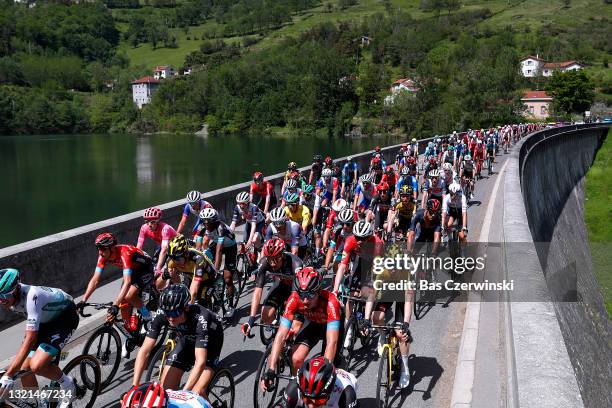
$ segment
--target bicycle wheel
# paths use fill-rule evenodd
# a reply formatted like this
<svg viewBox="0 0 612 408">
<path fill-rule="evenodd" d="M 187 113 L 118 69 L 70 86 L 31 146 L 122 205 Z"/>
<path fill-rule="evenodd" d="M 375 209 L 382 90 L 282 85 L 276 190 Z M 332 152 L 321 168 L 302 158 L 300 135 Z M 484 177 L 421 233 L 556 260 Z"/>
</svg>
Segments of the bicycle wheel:
<svg viewBox="0 0 612 408">
<path fill-rule="evenodd" d="M 73 378 L 76 388 L 75 395 L 71 405 L 74 408 L 90 408 L 94 406 L 97 397 L 101 388 L 101 374 L 100 365 L 96 357 L 89 355 L 80 355 L 69 362 L 63 369 L 64 374 L 69 375 Z"/>
<path fill-rule="evenodd" d="M 254 384 L 253 397 L 254 408 L 271 408 L 276 406 L 280 402 L 282 394 L 282 389 L 284 389 L 290 380 L 277 377 L 270 391 L 263 391 L 260 386 L 260 382 L 264 374 L 268 367 L 268 359 L 271 353 L 272 345 L 267 347 L 267 348 L 258 365 L 256 379 Z M 292 364 L 286 353 L 282 353 L 277 364 L 277 373 L 288 376 L 292 375 Z"/>
<path fill-rule="evenodd" d="M 236 262 L 236 268 L 240 277 L 241 282 L 241 286 L 240 295 L 246 287 L 248 281 L 249 273 L 249 265 L 248 258 L 246 254 L 238 254 Z"/>
<path fill-rule="evenodd" d="M 259 326 L 260 339 L 263 345 L 267 346 L 271 344 L 275 336 L 278 329 L 278 327 L 273 327 Z"/>
<path fill-rule="evenodd" d="M 207 388 L 208 398 L 214 408 L 233 408 L 235 397 L 235 389 L 234 378 L 231 372 L 225 368 L 221 368 L 216 371 Z"/>
<path fill-rule="evenodd" d="M 389 345 L 385 345 L 383 349 L 383 355 L 380 357 L 377 378 L 376 396 L 377 408 L 387 408 L 392 382 L 392 377 L 391 364 L 392 364 Z"/>
<path fill-rule="evenodd" d="M 354 315 L 352 315 L 347 321 L 345 325 L 344 332 L 346 337 L 350 332 L 351 336 L 347 345 L 346 341 L 343 342 L 342 347 L 342 356 L 343 356 L 347 371 L 350 371 L 350 364 L 354 349 L 357 337 L 359 337 L 359 334 L 356 319 Z"/>
<path fill-rule="evenodd" d="M 114 378 L 118 370 L 121 359 L 121 339 L 118 333 L 113 327 L 105 325 L 94 332 L 86 342 L 83 350 L 83 354 L 91 355 L 97 358 L 100 364 L 101 380 L 100 389 L 106 388 Z"/>
<path fill-rule="evenodd" d="M 233 296 L 231 304 L 230 303 L 226 293 L 226 298 L 227 300 L 226 305 L 235 309 L 237 307 L 242 290 L 242 279 L 240 273 L 235 269 L 232 273 L 232 280 L 234 288 Z M 226 290 L 227 292 L 227 285 Z"/>
<path fill-rule="evenodd" d="M 170 351 L 167 346 L 164 344 L 155 351 L 150 359 L 145 375 L 145 382 L 152 381 L 161 382 L 161 378 L 167 355 L 165 357 L 163 352 Z"/>
</svg>

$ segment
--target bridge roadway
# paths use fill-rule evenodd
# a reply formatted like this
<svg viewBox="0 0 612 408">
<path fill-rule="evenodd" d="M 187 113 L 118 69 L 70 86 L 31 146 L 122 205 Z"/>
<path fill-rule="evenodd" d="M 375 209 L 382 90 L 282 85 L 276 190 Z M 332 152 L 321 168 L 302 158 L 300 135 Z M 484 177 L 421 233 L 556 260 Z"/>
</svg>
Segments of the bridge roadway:
<svg viewBox="0 0 612 408">
<path fill-rule="evenodd" d="M 463 295 L 444 308 L 439 302 L 419 320 L 412 319 L 411 328 L 415 340 L 411 347 L 410 367 L 411 373 L 411 386 L 402 393 L 396 391 L 391 403 L 392 407 L 447 407 L 451 406 L 456 367 L 462 336 L 467 303 Z M 502 398 L 504 368 L 501 332 L 499 321 L 500 309 L 498 303 L 483 303 L 481 307 L 479 336 L 464 340 L 467 348 L 475 348 L 478 341 L 479 352 L 486 353 L 486 358 L 479 357 L 475 364 L 475 373 L 473 377 L 468 373 L 461 379 L 473 393 L 472 406 L 492 407 L 501 405 Z M 225 329 L 222 364 L 231 369 L 236 381 L 236 408 L 245 408 L 253 406 L 252 396 L 256 368 L 264 349 L 257 336 L 244 342 L 239 326 L 248 316 L 252 289 L 249 285 L 241 297 L 233 322 Z M 496 190 L 496 197 L 491 197 L 495 183 L 507 157 L 501 150 L 494 167 L 495 172 L 490 176 L 483 170 L 484 178 L 477 182 L 474 199 L 469 203 L 469 241 L 487 241 L 500 242 L 499 231 L 501 223 L 501 190 Z M 358 395 L 361 407 L 375 407 L 378 358 L 375 350 L 363 350 L 357 342 L 356 360 L 351 371 L 358 376 Z M 114 380 L 97 399 L 95 406 L 101 408 L 119 407 L 118 398 L 130 387 L 134 360 L 138 350 L 134 350 L 128 361 L 122 363 Z M 22 323 L 2 332 L 3 348 L 0 352 L 0 361 L 12 356 L 19 346 L 23 334 Z M 114 298 L 121 282 L 116 281 L 98 289 L 90 301 L 108 301 Z M 69 359 L 81 353 L 89 333 L 84 333 L 74 339 L 66 348 L 69 353 Z M 487 273 L 499 273 L 495 267 L 496 257 L 494 253 L 489 255 Z M 86 322 L 90 331 L 96 328 L 102 320 L 101 314 L 94 322 L 91 317 Z M 489 225 L 482 226 L 489 205 L 493 206 Z M 481 231 L 488 235 L 481 237 Z M 478 318 L 474 324 L 479 325 Z"/>
</svg>

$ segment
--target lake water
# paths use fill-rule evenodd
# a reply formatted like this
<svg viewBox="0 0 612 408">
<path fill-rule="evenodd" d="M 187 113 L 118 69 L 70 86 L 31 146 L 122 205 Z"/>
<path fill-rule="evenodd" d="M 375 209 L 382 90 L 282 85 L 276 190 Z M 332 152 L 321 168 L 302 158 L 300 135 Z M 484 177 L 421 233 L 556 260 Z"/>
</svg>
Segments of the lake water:
<svg viewBox="0 0 612 408">
<path fill-rule="evenodd" d="M 254 171 L 261 170 L 265 175 L 285 171 L 288 161 L 296 161 L 299 166 L 309 165 L 314 153 L 338 157 L 371 149 L 376 145 L 399 143 L 399 139 L 323 139 L 311 137 L 251 137 L 231 136 L 202 138 L 194 135 L 163 135 L 141 136 L 115 134 L 111 135 L 60 135 L 0 137 L 0 172 L 2 179 L 0 214 L 3 232 L 0 236 L 0 248 L 181 198 L 190 190 L 197 189 L 203 192 L 249 180 Z"/>
</svg>

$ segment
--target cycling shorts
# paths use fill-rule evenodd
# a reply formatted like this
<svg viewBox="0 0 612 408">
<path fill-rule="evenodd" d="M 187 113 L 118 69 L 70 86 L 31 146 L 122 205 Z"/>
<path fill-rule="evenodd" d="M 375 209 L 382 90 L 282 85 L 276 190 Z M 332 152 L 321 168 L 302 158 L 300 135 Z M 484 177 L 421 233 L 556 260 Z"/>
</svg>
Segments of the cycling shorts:
<svg viewBox="0 0 612 408">
<path fill-rule="evenodd" d="M 276 280 L 270 289 L 262 305 L 273 307 L 278 310 L 279 308 L 283 307 L 285 303 L 291 294 L 292 290 L 292 286 L 290 284 L 284 283 L 279 280 Z"/>
<path fill-rule="evenodd" d="M 459 226 L 463 226 L 463 213 L 461 209 L 462 208 L 449 206 L 448 208 L 448 212 L 447 212 L 449 217 L 453 217 L 457 221 Z"/>
<path fill-rule="evenodd" d="M 176 339 L 175 347 L 168 355 L 166 362 L 167 366 L 175 367 L 186 372 L 191 370 L 195 362 L 195 340 L 184 336 L 181 336 Z M 210 367 L 216 365 L 220 355 L 223 344 L 223 331 L 222 328 L 208 334 L 210 338 L 207 349 L 207 358 L 206 365 Z"/>
<path fill-rule="evenodd" d="M 227 270 L 232 270 L 230 271 L 236 270 L 237 249 L 237 245 L 233 245 L 229 246 L 224 246 L 222 249 L 221 255 L 224 256 L 224 269 Z M 216 254 L 216 243 L 211 243 L 210 249 L 213 254 Z"/>
<path fill-rule="evenodd" d="M 69 340 L 78 326 L 79 318 L 76 307 L 73 302 L 59 315 L 53 320 L 49 322 L 40 324 L 36 341 L 30 348 L 30 357 L 35 353 L 36 349 L 40 348 L 55 357 L 52 363 L 56 364 L 59 362 L 60 352 Z"/>
<path fill-rule="evenodd" d="M 373 310 L 385 313 L 392 308 L 393 304 L 395 303 L 394 322 L 399 322 L 399 323 L 403 322 L 404 316 L 404 302 L 382 302 L 378 302 Z"/>
<path fill-rule="evenodd" d="M 314 323 L 311 321 L 307 321 L 296 335 L 295 342 L 297 344 L 301 344 L 307 346 L 311 350 L 322 340 L 322 354 L 325 353 L 326 342 L 327 324 Z M 339 366 L 341 362 L 341 352 L 343 341 L 344 329 L 343 324 L 340 324 L 339 334 L 336 353 L 334 361 L 334 365 Z M 344 322 L 344 316 L 342 316 L 340 322 Z"/>
</svg>

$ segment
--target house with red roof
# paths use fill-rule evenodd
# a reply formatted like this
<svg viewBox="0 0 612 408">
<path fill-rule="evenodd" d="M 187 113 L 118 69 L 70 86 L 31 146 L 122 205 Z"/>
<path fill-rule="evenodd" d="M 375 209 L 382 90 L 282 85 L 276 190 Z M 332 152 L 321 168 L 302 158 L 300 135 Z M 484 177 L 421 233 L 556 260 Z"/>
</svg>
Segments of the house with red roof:
<svg viewBox="0 0 612 408">
<path fill-rule="evenodd" d="M 132 82 L 133 101 L 140 110 L 144 104 L 150 104 L 153 93 L 157 90 L 157 88 L 159 85 L 160 81 L 152 76 L 146 76 Z"/>
<path fill-rule="evenodd" d="M 531 119 L 545 119 L 549 116 L 550 110 L 550 106 L 553 100 L 554 99 L 544 91 L 525 91 L 521 99 L 526 108 L 524 112 L 524 116 Z"/>
<path fill-rule="evenodd" d="M 392 104 L 395 97 L 398 93 L 402 92 L 406 92 L 411 95 L 415 95 L 419 89 L 415 81 L 409 78 L 402 78 L 395 81 L 392 85 L 390 89 L 391 94 L 385 98 L 385 105 Z"/>
<path fill-rule="evenodd" d="M 158 80 L 165 79 L 169 78 L 175 75 L 176 75 L 176 73 L 173 67 L 168 65 L 168 66 L 164 65 L 162 66 L 156 66 L 153 72 L 154 74 L 154 78 Z"/>
<path fill-rule="evenodd" d="M 521 72 L 524 77 L 534 77 L 540 74 L 546 77 L 552 76 L 554 71 L 557 70 L 563 72 L 574 70 L 579 70 L 585 67 L 584 65 L 576 61 L 551 62 L 540 58 L 536 53 L 536 57 L 531 55 L 524 58 L 520 61 L 521 65 Z"/>
</svg>

